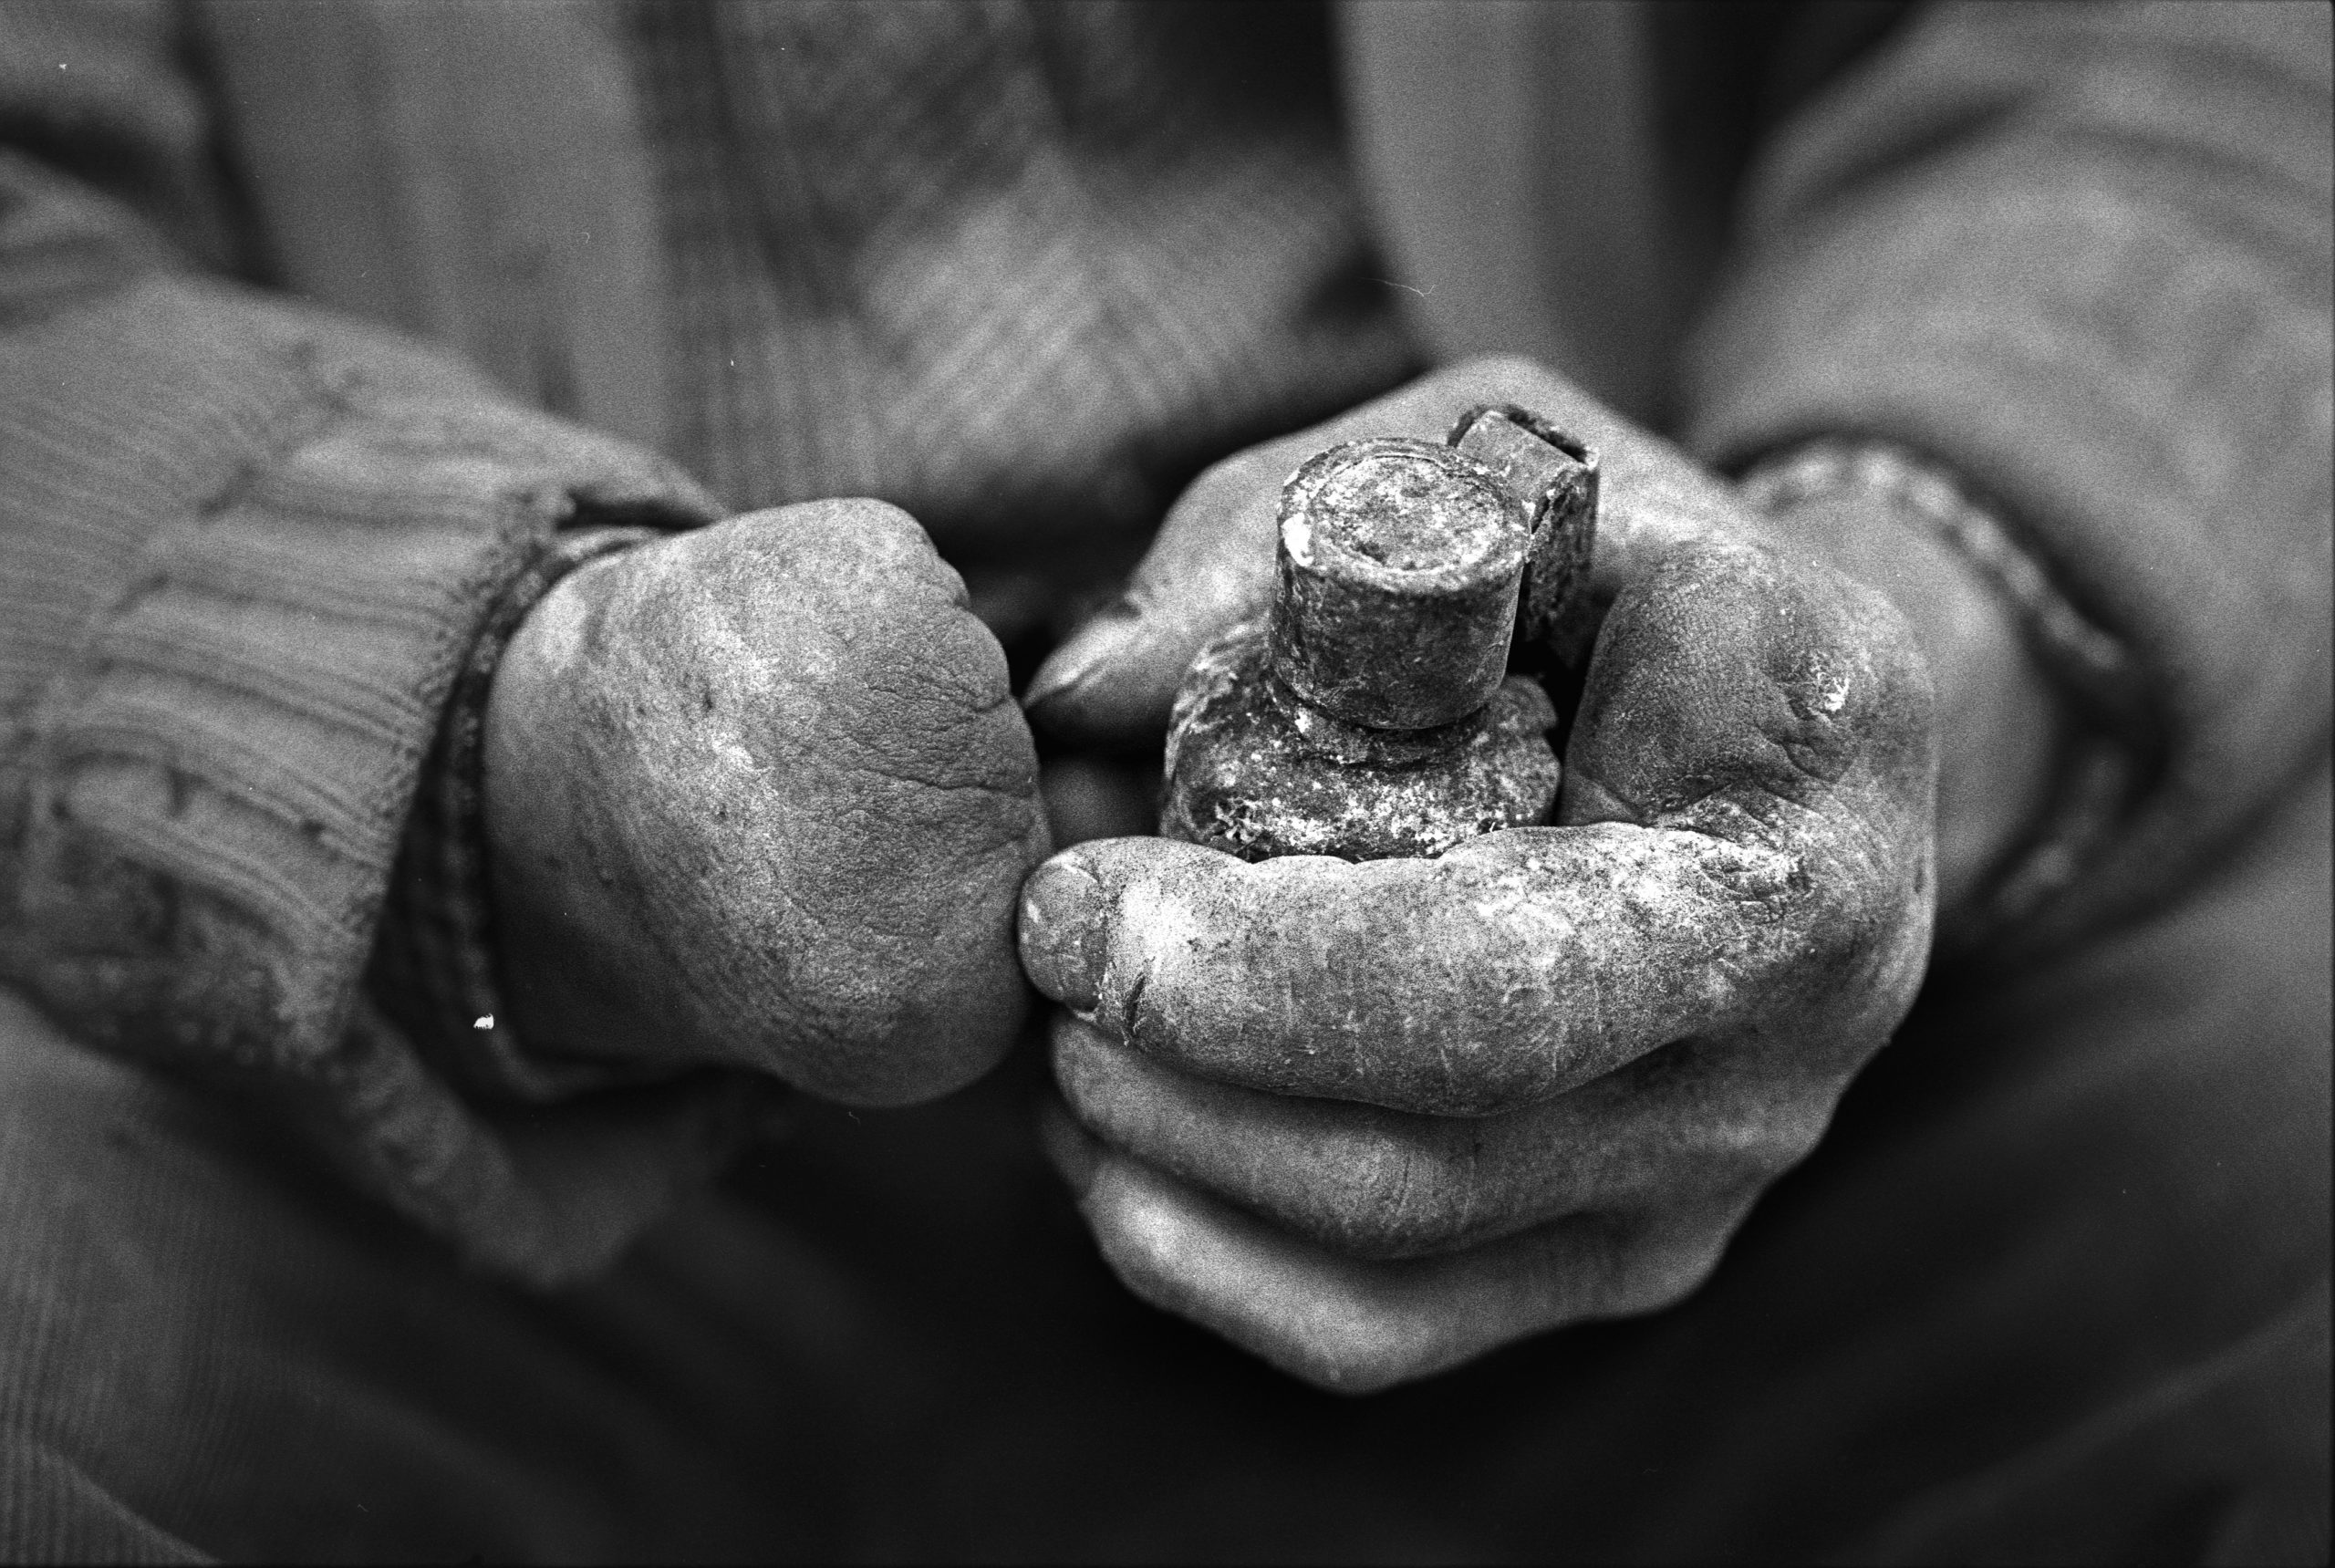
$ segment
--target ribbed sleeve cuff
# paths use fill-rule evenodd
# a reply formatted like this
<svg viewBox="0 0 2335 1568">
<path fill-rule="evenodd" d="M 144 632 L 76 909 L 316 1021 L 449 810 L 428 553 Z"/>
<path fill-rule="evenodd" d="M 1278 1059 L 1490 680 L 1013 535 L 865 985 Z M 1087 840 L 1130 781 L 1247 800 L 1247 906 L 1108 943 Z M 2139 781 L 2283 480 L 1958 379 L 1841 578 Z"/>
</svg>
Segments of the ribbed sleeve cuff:
<svg viewBox="0 0 2335 1568">
<path fill-rule="evenodd" d="M 562 526 L 696 524 L 719 514 L 706 494 L 658 458 L 507 404 L 464 369 L 395 341 L 221 287 L 166 281 L 10 335 L 0 430 L 12 563 L 45 575 L 53 612 L 5 650 L 46 677 L 10 737 L 21 832 L 0 895 L 0 964 L 86 1039 L 154 1060 L 228 1074 L 285 1101 L 369 1187 L 489 1267 L 542 1281 L 597 1268 L 714 1158 L 725 1134 L 752 1114 L 752 1086 L 690 1082 L 534 1113 L 488 1114 L 463 1098 L 359 992 L 394 860 L 440 718 L 490 610 Z"/>
<path fill-rule="evenodd" d="M 1932 455 L 1998 504 L 2005 525 L 2083 613 L 2133 650 L 2147 699 L 2130 738 L 2145 774 L 2111 848 L 2035 918 L 2025 937 L 2039 949 L 2139 912 L 2182 883 L 2325 746 L 2329 711 L 2329 325 L 2326 302 L 2226 234 L 2206 232 L 2194 212 L 2075 153 L 2044 169 L 2018 147 L 1977 150 L 1915 182 L 1866 186 L 1759 252 L 1709 318 L 1694 366 L 1691 444 L 1714 463 L 1738 467 L 1818 435 L 1882 438 Z"/>
<path fill-rule="evenodd" d="M 645 528 L 582 527 L 552 535 L 490 607 L 446 704 L 406 828 L 368 980 L 368 993 L 439 1070 L 471 1095 L 496 1102 L 546 1104 L 617 1083 L 607 1063 L 558 1057 L 520 1042 L 501 1002 L 484 811 L 483 733 L 494 673 L 507 643 L 533 607 L 569 570 L 657 536 Z"/>
</svg>

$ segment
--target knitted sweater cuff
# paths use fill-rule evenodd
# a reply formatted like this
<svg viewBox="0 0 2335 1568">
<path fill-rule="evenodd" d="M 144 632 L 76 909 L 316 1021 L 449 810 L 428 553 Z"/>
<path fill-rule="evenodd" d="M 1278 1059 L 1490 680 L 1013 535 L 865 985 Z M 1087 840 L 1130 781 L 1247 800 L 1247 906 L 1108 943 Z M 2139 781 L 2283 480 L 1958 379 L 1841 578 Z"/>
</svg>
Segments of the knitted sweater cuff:
<svg viewBox="0 0 2335 1568">
<path fill-rule="evenodd" d="M 657 536 L 650 529 L 589 527 L 566 529 L 547 540 L 490 607 L 447 702 L 410 815 L 367 981 L 367 992 L 438 1070 L 472 1096 L 497 1103 L 547 1104 L 617 1083 L 604 1062 L 565 1059 L 518 1039 L 501 1000 L 484 805 L 483 736 L 493 676 L 504 649 L 529 611 L 569 570 Z"/>
<path fill-rule="evenodd" d="M 9 334 L 7 385 L 26 394 L 0 410 L 11 575 L 35 608 L 6 638 L 28 710 L 11 719 L 0 797 L 23 831 L 0 847 L 0 970 L 91 1043 L 248 1084 L 292 1110 L 364 1184 L 492 1268 L 543 1282 L 601 1264 L 707 1167 L 752 1107 L 751 1085 L 698 1080 L 518 1115 L 485 1111 L 457 1091 L 361 992 L 393 864 L 442 711 L 491 609 L 563 525 L 702 523 L 719 514 L 710 498 L 658 458 L 510 405 L 462 367 L 395 340 L 223 287 L 171 280 Z"/>
<path fill-rule="evenodd" d="M 2141 912 L 2179 888 L 2325 747 L 2330 703 L 2326 307 L 2193 221 L 2071 161 L 2047 177 L 1979 150 L 1953 175 L 1870 190 L 1765 249 L 1722 299 L 1699 344 L 1691 445 L 1729 468 L 1825 435 L 1879 439 L 1933 455 L 1999 504 L 2004 525 L 2086 617 L 2133 651 L 2144 700 L 2130 737 L 2142 774 L 2109 847 L 2022 929 L 2038 951 Z"/>
</svg>

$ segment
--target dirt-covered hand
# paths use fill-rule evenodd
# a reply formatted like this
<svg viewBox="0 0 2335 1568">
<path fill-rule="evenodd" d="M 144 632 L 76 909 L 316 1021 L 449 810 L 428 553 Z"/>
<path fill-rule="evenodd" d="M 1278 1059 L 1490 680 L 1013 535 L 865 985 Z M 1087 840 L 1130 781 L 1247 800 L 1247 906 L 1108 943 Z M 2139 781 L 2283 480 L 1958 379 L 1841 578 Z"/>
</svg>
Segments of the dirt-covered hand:
<svg viewBox="0 0 2335 1568">
<path fill-rule="evenodd" d="M 649 1071 L 712 1063 L 746 1065 L 855 1105 L 906 1103 L 956 1088 L 994 1064 L 1025 1017 L 1027 995 L 1012 945 L 1015 889 L 1048 848 L 1032 745 L 995 640 L 965 607 L 964 587 L 907 514 L 874 501 L 828 501 L 755 514 L 603 558 L 571 574 L 530 612 L 496 670 L 485 734 L 487 816 L 503 973 L 522 1040 Z"/>
<path fill-rule="evenodd" d="M 1189 650 L 1269 591 L 1273 492 L 1299 456 L 1358 434 L 1438 435 L 1472 402 L 1520 402 L 1600 448 L 1606 473 L 1597 592 L 1610 597 L 1570 745 L 1555 825 L 1485 836 L 1433 860 L 1242 862 L 1196 846 L 1127 837 L 1081 845 L 1047 863 L 1024 889 L 1021 952 L 1038 988 L 1064 1004 L 1053 1034 L 1055 1073 L 1070 1114 L 1055 1141 L 1105 1254 L 1134 1290 L 1324 1386 L 1361 1391 L 1426 1375 L 1556 1324 L 1660 1308 L 1704 1279 L 1757 1194 L 1814 1146 L 1842 1088 L 1904 1013 L 1925 965 L 1932 920 L 1934 753 L 1930 680 L 1906 627 L 1881 596 L 1817 562 L 1780 552 L 1724 484 L 1536 368 L 1502 361 L 1460 369 L 1204 476 L 1170 521 L 1127 612 L 1064 654 L 1047 717 L 1085 734 L 1156 723 Z"/>
</svg>

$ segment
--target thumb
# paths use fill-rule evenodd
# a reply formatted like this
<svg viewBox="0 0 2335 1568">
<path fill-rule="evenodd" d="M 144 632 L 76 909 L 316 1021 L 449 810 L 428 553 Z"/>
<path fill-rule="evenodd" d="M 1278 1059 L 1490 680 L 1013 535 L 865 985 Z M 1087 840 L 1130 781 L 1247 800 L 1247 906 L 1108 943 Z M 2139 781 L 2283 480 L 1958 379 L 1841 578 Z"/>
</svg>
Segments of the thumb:
<svg viewBox="0 0 2335 1568">
<path fill-rule="evenodd" d="M 1164 732 L 1177 689 L 1194 655 L 1219 633 L 1270 607 L 1281 487 L 1305 459 L 1340 441 L 1391 434 L 1441 441 L 1466 410 L 1479 404 L 1520 404 L 1541 413 L 1603 452 L 1608 489 L 1599 529 L 1599 573 L 1613 586 L 1636 576 L 1676 545 L 1739 515 L 1728 493 L 1669 447 L 1631 426 L 1562 378 L 1520 358 L 1487 358 L 1445 368 L 1322 424 L 1250 449 L 1204 472 L 1172 509 L 1125 597 L 1068 639 L 1042 668 L 1022 697 L 1036 725 L 1073 742 L 1122 744 L 1155 740 Z"/>
<path fill-rule="evenodd" d="M 1320 440 L 1310 433 L 1252 448 L 1206 471 L 1178 501 L 1121 598 L 1089 620 L 1045 661 L 1024 693 L 1024 706 L 1035 725 L 1074 742 L 1123 744 L 1152 740 L 1164 732 L 1178 686 L 1196 653 L 1222 631 L 1269 607 L 1274 566 L 1275 520 L 1282 484 Z"/>
<path fill-rule="evenodd" d="M 1881 594 L 1815 562 L 1736 542 L 1707 542 L 1678 548 L 1617 598 L 1601 630 L 1570 742 L 1557 821 L 1563 826 L 1614 820 L 1709 832 L 1724 838 L 1850 813 L 1889 820 L 1891 845 L 1925 836 L 1912 829 L 1928 815 L 1934 770 L 1933 691 L 1910 630 Z"/>
</svg>

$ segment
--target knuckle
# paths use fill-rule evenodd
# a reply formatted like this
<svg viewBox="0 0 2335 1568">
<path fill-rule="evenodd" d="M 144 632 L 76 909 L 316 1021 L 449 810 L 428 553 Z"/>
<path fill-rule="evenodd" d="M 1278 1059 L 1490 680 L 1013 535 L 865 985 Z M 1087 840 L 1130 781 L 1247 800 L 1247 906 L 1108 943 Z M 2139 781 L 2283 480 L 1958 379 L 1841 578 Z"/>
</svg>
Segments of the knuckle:
<svg viewBox="0 0 2335 1568">
<path fill-rule="evenodd" d="M 1385 1261 L 1446 1251 L 1465 1241 L 1469 1207 L 1441 1162 L 1408 1147 L 1393 1147 L 1377 1159 L 1351 1211 L 1344 1248 L 1358 1256 Z"/>
<path fill-rule="evenodd" d="M 1813 879 L 1811 895 L 1801 901 L 1790 965 L 1795 992 L 1811 1004 L 1863 999 L 1877 987 L 1891 991 L 1909 989 L 1895 971 L 1905 970 L 1909 978 L 1918 965 L 1909 967 L 1899 961 L 1908 943 L 1926 951 L 1927 918 L 1920 901 L 1894 878 L 1868 873 L 1859 866 L 1829 865 Z"/>
<path fill-rule="evenodd" d="M 1797 924 L 1794 970 L 1805 981 L 1821 987 L 1844 987 L 1852 983 L 1876 943 L 1873 912 L 1863 907 L 1866 901 L 1852 890 L 1829 882 L 1817 898 L 1810 900 Z"/>
<path fill-rule="evenodd" d="M 984 627 L 961 612 L 927 603 L 904 615 L 880 612 L 875 624 L 836 626 L 796 672 L 792 690 L 772 700 L 773 727 L 815 775 L 833 770 L 833 783 L 847 792 L 864 788 L 886 798 L 899 825 L 912 826 L 994 814 L 983 795 L 1001 797 L 1012 805 L 1005 837 L 1019 839 L 1036 818 L 1038 771 L 1035 749 L 1024 719 L 1010 701 L 1004 657 Z M 811 679 L 812 664 L 825 665 L 823 678 Z"/>
<path fill-rule="evenodd" d="M 1391 1139 L 1379 1141 L 1360 1164 L 1359 1173 L 1348 1187 L 1334 1225 L 1325 1227 L 1322 1240 L 1355 1257 L 1375 1261 L 1393 1261 L 1451 1251 L 1468 1241 L 1476 1206 L 1472 1199 L 1472 1170 L 1467 1164 L 1457 1166 L 1440 1153 Z"/>
<path fill-rule="evenodd" d="M 1147 1127 L 1136 1113 L 1142 1103 L 1139 1094 L 1130 1092 L 1130 1072 L 1118 1057 L 1121 1048 L 1106 1042 L 1096 1026 L 1067 1012 L 1058 1017 L 1052 1032 L 1051 1061 L 1053 1081 L 1074 1119 L 1088 1132 L 1107 1144 L 1156 1158 L 1160 1152 L 1148 1147 Z"/>
<path fill-rule="evenodd" d="M 871 498 L 841 498 L 808 503 L 788 510 L 799 519 L 799 525 L 836 552 L 905 557 L 914 561 L 938 563 L 939 557 L 925 530 L 911 514 L 893 504 Z"/>
<path fill-rule="evenodd" d="M 1695 867 L 1732 904 L 1774 919 L 1806 898 L 1814 887 L 1814 878 L 1803 858 L 1755 842 L 1708 836 L 1695 846 Z"/>
</svg>

